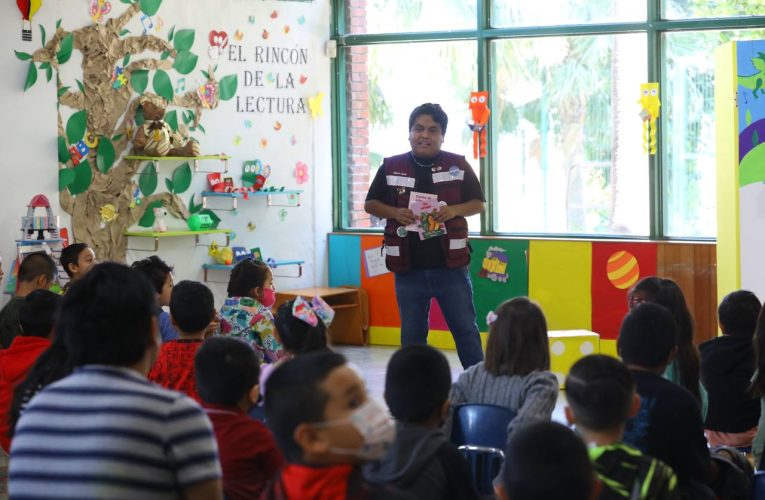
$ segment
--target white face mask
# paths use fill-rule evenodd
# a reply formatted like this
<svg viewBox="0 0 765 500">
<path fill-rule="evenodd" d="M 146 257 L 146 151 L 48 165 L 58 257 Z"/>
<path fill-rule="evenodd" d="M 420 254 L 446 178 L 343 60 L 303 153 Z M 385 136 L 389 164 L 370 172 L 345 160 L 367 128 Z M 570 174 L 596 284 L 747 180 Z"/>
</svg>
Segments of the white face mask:
<svg viewBox="0 0 765 500">
<path fill-rule="evenodd" d="M 330 451 L 337 454 L 350 455 L 366 460 L 376 460 L 382 458 L 395 439 L 396 432 L 394 422 L 389 413 L 372 399 L 368 398 L 366 402 L 358 408 L 348 417 L 344 419 L 313 424 L 317 427 L 329 427 L 350 424 L 354 426 L 365 441 L 359 449 L 340 448 L 331 448 Z"/>
</svg>

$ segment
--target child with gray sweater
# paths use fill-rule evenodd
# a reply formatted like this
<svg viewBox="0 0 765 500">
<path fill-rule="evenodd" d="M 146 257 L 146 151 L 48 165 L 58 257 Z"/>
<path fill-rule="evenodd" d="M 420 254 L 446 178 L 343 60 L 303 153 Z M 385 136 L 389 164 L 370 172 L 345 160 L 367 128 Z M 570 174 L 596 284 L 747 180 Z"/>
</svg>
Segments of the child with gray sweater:
<svg viewBox="0 0 765 500">
<path fill-rule="evenodd" d="M 494 315 L 490 314 L 489 335 L 486 348 L 485 360 L 469 368 L 459 376 L 450 393 L 451 406 L 468 403 L 489 404 L 504 406 L 515 412 L 516 416 L 508 426 L 508 434 L 518 427 L 531 422 L 550 420 L 559 393 L 559 384 L 555 375 L 550 371 L 550 360 L 546 320 L 540 307 L 525 297 L 517 297 L 502 303 Z"/>
</svg>

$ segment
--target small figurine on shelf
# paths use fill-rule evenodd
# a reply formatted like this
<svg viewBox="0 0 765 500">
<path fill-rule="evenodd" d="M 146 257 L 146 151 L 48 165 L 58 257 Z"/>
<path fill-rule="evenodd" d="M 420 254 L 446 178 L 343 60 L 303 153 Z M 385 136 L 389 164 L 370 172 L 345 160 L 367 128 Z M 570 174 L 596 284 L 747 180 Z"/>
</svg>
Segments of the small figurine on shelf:
<svg viewBox="0 0 765 500">
<path fill-rule="evenodd" d="M 36 240 L 46 240 L 44 232 L 48 232 L 49 239 L 59 239 L 59 234 L 58 219 L 53 214 L 49 201 L 45 195 L 37 194 L 30 202 L 27 207 L 27 212 L 26 216 L 22 217 L 22 240 L 30 240 L 36 231 L 37 233 Z M 37 208 L 43 208 L 47 211 L 45 216 L 36 216 L 35 212 Z"/>
<path fill-rule="evenodd" d="M 217 173 L 211 173 L 207 175 L 208 182 L 211 191 L 216 192 L 224 192 L 225 187 L 221 178 L 221 174 L 216 172 Z"/>
<path fill-rule="evenodd" d="M 192 214 L 187 220 L 187 225 L 190 231 L 194 231 L 207 230 L 212 228 L 214 223 L 212 219 L 209 215 L 205 214 Z"/>
<path fill-rule="evenodd" d="M 153 225 L 153 232 L 167 232 L 168 230 L 167 225 L 164 219 L 167 215 L 167 210 L 163 207 L 157 207 L 153 209 L 155 217 L 155 221 Z"/>
<path fill-rule="evenodd" d="M 219 247 L 215 241 L 213 241 L 210 246 L 208 254 L 210 255 L 217 264 L 231 265 L 233 261 L 233 250 L 229 247 Z"/>
<path fill-rule="evenodd" d="M 251 252 L 244 247 L 232 247 L 235 262 L 239 262 L 248 258 L 252 258 Z"/>
<path fill-rule="evenodd" d="M 174 131 L 168 123 L 163 120 L 169 102 L 157 95 L 146 92 L 140 102 L 145 121 L 137 130 L 133 142 L 134 153 L 144 154 L 148 156 L 169 156 L 192 157 L 199 156 L 199 145 L 195 139 L 184 137 L 181 133 Z"/>
</svg>

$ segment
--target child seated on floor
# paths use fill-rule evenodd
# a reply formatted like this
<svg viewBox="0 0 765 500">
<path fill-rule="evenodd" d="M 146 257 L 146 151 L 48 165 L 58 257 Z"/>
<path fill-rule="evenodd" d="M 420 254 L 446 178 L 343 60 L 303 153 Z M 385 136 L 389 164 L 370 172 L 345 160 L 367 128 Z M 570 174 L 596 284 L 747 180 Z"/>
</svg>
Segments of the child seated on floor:
<svg viewBox="0 0 765 500">
<path fill-rule="evenodd" d="M 575 424 L 577 430 L 587 445 L 594 468 L 603 485 L 600 500 L 612 500 L 628 498 L 647 498 L 658 500 L 676 498 L 677 479 L 672 469 L 661 461 L 643 454 L 636 448 L 622 442 L 625 424 L 628 418 L 634 417 L 640 408 L 640 398 L 635 391 L 635 382 L 631 372 L 619 361 L 606 355 L 590 355 L 579 360 L 573 365 L 566 379 L 566 395 L 568 406 L 564 409 L 569 424 Z"/>
<path fill-rule="evenodd" d="M 0 445 L 4 451 L 8 452 L 10 448 L 8 417 L 15 389 L 18 384 L 24 380 L 32 366 L 41 354 L 50 346 L 53 333 L 55 317 L 62 298 L 58 294 L 45 290 L 35 290 L 25 297 L 19 312 L 19 320 L 22 332 L 13 341 L 9 348 L 0 350 Z"/>
<path fill-rule="evenodd" d="M 274 332 L 274 320 L 270 308 L 275 302 L 275 293 L 272 273 L 268 265 L 261 261 L 253 259 L 245 259 L 237 264 L 231 272 L 227 290 L 228 295 L 220 311 L 220 328 L 221 334 L 238 338 L 249 343 L 256 351 L 261 363 L 273 363 L 284 355 L 283 349 Z"/>
<path fill-rule="evenodd" d="M 395 439 L 395 426 L 387 411 L 367 395 L 365 386 L 357 371 L 349 366 L 344 356 L 325 349 L 296 357 L 281 364 L 269 378 L 265 401 L 266 416 L 277 443 L 288 464 L 282 468 L 262 496 L 262 500 L 281 499 L 293 500 L 312 499 L 376 498 L 385 499 L 408 498 L 390 488 L 371 485 L 362 478 L 360 464 L 382 458 Z"/>
<path fill-rule="evenodd" d="M 173 289 L 174 281 L 172 271 L 174 269 L 157 256 L 153 255 L 145 259 L 132 263 L 131 268 L 143 273 L 149 280 L 156 292 L 160 308 L 169 307 L 171 296 Z M 159 322 L 161 339 L 163 343 L 175 339 L 179 337 L 179 333 L 172 323 L 169 313 L 163 309 L 160 309 L 159 316 Z"/>
<path fill-rule="evenodd" d="M 84 243 L 74 243 L 69 245 L 61 251 L 59 262 L 70 279 L 63 289 L 63 293 L 66 293 L 72 283 L 83 277 L 90 269 L 98 263 L 94 250 L 90 248 L 88 244 Z"/>
<path fill-rule="evenodd" d="M 198 351 L 194 362 L 197 388 L 205 410 L 212 423 L 217 442 L 223 477 L 223 488 L 226 498 L 230 500 L 257 499 L 268 482 L 276 473 L 283 463 L 283 457 L 277 449 L 270 431 L 261 423 L 247 416 L 247 412 L 258 398 L 258 387 L 259 363 L 254 351 L 246 344 L 234 338 L 216 336 L 206 340 Z M 176 292 L 181 286 L 183 282 L 176 287 Z"/>
<path fill-rule="evenodd" d="M 510 438 L 505 454 L 505 464 L 495 488 L 498 497 L 502 500 L 592 500 L 597 498 L 599 488 L 584 444 L 576 434 L 561 424 L 553 422 L 536 422 L 519 428 Z"/>
<path fill-rule="evenodd" d="M 391 485 L 419 499 L 467 499 L 476 498 L 471 486 L 470 474 L 465 460 L 441 430 L 441 425 L 448 414 L 449 406 L 448 396 L 451 384 L 451 373 L 448 361 L 442 353 L 428 345 L 410 345 L 402 348 L 393 355 L 387 366 L 384 398 L 396 422 L 396 440 L 383 458 L 364 467 L 364 477 L 372 483 Z"/>
<path fill-rule="evenodd" d="M 508 434 L 518 426 L 534 421 L 550 419 L 558 398 L 559 386 L 556 376 L 550 370 L 550 360 L 546 321 L 542 309 L 525 297 L 516 297 L 500 305 L 495 314 L 489 313 L 489 336 L 487 342 L 485 360 L 469 368 L 460 375 L 451 390 L 450 401 L 452 406 L 465 403 L 493 404 L 506 407 L 515 412 L 516 416 L 508 426 Z"/>
<path fill-rule="evenodd" d="M 750 447 L 757 432 L 758 421 L 760 417 L 760 401 L 747 392 L 755 371 L 754 350 L 752 342 L 761 305 L 759 300 L 751 291 L 739 290 L 727 295 L 721 302 L 718 308 L 718 320 L 723 335 L 703 343 L 699 346 L 701 357 L 701 372 L 709 397 L 708 410 L 705 426 L 708 443 L 714 447 L 724 445 L 736 447 Z"/>
<path fill-rule="evenodd" d="M 148 375 L 148 379 L 166 388 L 182 392 L 199 402 L 200 398 L 195 384 L 194 358 L 203 341 L 209 324 L 215 316 L 214 297 L 208 287 L 198 282 L 185 280 L 177 284 L 172 290 L 170 301 L 170 317 L 173 325 L 180 334 L 179 338 L 163 342 L 156 360 Z"/>
</svg>

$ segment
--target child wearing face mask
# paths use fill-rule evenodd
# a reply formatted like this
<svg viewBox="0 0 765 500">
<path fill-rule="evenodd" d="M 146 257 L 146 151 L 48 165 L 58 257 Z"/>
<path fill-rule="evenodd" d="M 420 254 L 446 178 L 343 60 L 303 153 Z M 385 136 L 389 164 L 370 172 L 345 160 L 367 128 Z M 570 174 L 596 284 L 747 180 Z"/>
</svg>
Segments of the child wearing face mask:
<svg viewBox="0 0 765 500">
<path fill-rule="evenodd" d="M 349 366 L 344 356 L 328 350 L 321 350 L 296 357 L 281 364 L 268 379 L 265 403 L 266 416 L 277 444 L 287 462 L 261 496 L 263 500 L 321 499 L 387 499 L 410 498 L 385 486 L 376 486 L 366 482 L 362 477 L 360 464 L 382 458 L 395 439 L 395 426 L 388 412 L 367 395 L 364 383 L 356 371 Z"/>
<path fill-rule="evenodd" d="M 268 265 L 261 261 L 253 259 L 247 259 L 238 263 L 232 270 L 227 290 L 228 296 L 220 311 L 220 330 L 223 335 L 235 337 L 247 342 L 255 349 L 261 363 L 273 363 L 284 356 L 284 350 L 274 332 L 274 319 L 270 309 L 275 302 L 275 293 L 272 273 Z"/>
</svg>

